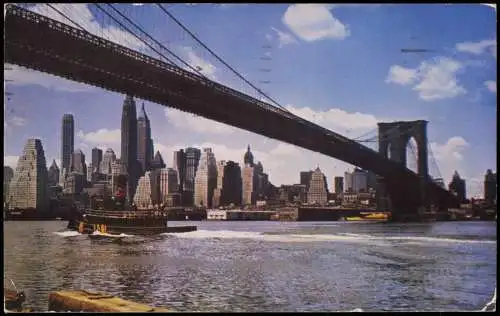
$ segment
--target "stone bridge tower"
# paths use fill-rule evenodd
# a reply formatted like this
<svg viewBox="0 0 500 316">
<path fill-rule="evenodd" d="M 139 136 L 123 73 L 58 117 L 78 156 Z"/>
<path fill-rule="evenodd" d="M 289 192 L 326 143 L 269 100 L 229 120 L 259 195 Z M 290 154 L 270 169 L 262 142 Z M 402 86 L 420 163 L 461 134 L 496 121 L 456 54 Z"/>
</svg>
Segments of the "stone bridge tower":
<svg viewBox="0 0 500 316">
<path fill-rule="evenodd" d="M 379 153 L 384 157 L 390 160 L 397 162 L 406 167 L 407 163 L 406 158 L 406 148 L 411 138 L 414 138 L 417 144 L 417 161 L 418 169 L 417 173 L 421 179 L 419 188 L 411 194 L 417 196 L 418 209 L 429 209 L 429 204 L 425 190 L 425 185 L 428 178 L 428 160 L 427 137 L 427 121 L 421 120 L 416 121 L 403 121 L 387 123 L 378 123 L 378 135 Z M 380 210 L 391 210 L 396 207 L 394 199 L 400 198 L 394 195 L 401 194 L 393 184 L 389 185 L 388 181 L 379 177 L 377 191 L 377 208 Z M 399 210 L 395 209 L 394 212 L 414 212 L 414 210 Z"/>
</svg>

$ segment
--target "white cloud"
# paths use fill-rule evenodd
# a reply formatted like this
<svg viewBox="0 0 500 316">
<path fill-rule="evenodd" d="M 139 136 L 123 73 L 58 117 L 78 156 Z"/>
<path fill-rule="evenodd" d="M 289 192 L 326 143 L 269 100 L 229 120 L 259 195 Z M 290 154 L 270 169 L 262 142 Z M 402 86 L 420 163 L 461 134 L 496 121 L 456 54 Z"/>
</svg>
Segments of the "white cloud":
<svg viewBox="0 0 500 316">
<path fill-rule="evenodd" d="M 497 92 L 497 85 L 496 81 L 492 81 L 490 80 L 483 83 L 485 84 L 485 85 L 490 92 L 495 93 Z"/>
<path fill-rule="evenodd" d="M 453 98 L 465 94 L 467 91 L 459 83 L 457 77 L 458 72 L 464 68 L 462 64 L 455 60 L 443 57 L 439 57 L 432 60 L 422 62 L 417 68 L 413 69 L 406 68 L 397 65 L 391 66 L 386 82 L 390 83 L 394 83 L 402 85 L 415 84 L 412 89 L 418 92 L 420 98 L 426 101 L 432 101 L 442 99 Z"/>
<path fill-rule="evenodd" d="M 186 62 L 191 66 L 199 71 L 204 75 L 208 77 L 213 80 L 217 80 L 215 73 L 217 68 L 211 63 L 203 59 L 197 55 L 191 47 L 184 47 L 184 51 L 186 55 L 187 60 Z M 193 72 L 193 70 L 186 66 L 183 66 L 185 70 Z"/>
<path fill-rule="evenodd" d="M 46 73 L 37 71 L 14 65 L 7 64 L 11 70 L 4 71 L 5 78 L 13 81 L 8 84 L 21 86 L 26 85 L 38 85 L 50 90 L 70 92 L 84 92 L 95 88 L 94 87 L 80 83 L 72 81 Z"/>
<path fill-rule="evenodd" d="M 462 52 L 478 55 L 482 54 L 487 51 L 489 51 L 496 59 L 496 49 L 497 44 L 496 40 L 481 40 L 483 41 L 475 42 L 467 42 L 457 43 L 455 47 L 457 51 Z"/>
<path fill-rule="evenodd" d="M 9 120 L 12 125 L 17 126 L 25 126 L 26 124 L 26 119 L 23 118 L 18 116 L 14 116 Z"/>
<path fill-rule="evenodd" d="M 417 78 L 417 70 L 415 69 L 406 68 L 398 65 L 394 65 L 390 67 L 389 72 L 388 78 L 386 80 L 387 83 L 394 83 L 402 85 L 405 85 L 413 83 Z"/>
<path fill-rule="evenodd" d="M 4 133 L 10 132 L 11 131 L 16 127 L 21 127 L 26 125 L 26 119 L 22 117 L 14 115 L 15 116 L 7 117 L 9 116 L 4 116 Z"/>
<path fill-rule="evenodd" d="M 462 169 L 463 153 L 466 148 L 469 147 L 469 143 L 463 138 L 459 136 L 449 138 L 447 142 L 443 144 L 439 144 L 435 142 L 430 143 L 430 148 L 438 166 L 440 172 L 445 181 L 446 184 L 450 182 L 455 171 L 456 170 L 460 171 Z M 435 176 L 432 172 L 433 167 L 431 165 L 432 161 L 429 159 L 429 170 L 431 174 Z"/>
<path fill-rule="evenodd" d="M 233 132 L 234 128 L 228 125 L 211 120 L 192 114 L 180 111 L 180 110 L 170 108 L 166 108 L 164 111 L 167 118 L 169 122 L 179 129 L 184 130 L 188 130 L 200 133 L 223 134 L 229 134 Z"/>
<path fill-rule="evenodd" d="M 333 7 L 332 5 L 322 4 L 295 4 L 288 7 L 282 19 L 283 23 L 298 37 L 305 41 L 310 42 L 325 39 L 338 39 L 340 40 L 345 38 L 350 35 L 347 27 L 334 17 L 330 11 Z"/>
<path fill-rule="evenodd" d="M 291 44 L 298 43 L 296 39 L 290 34 L 279 30 L 279 29 L 272 27 L 272 30 L 275 31 L 278 37 L 279 45 L 280 48 L 286 45 Z"/>
<path fill-rule="evenodd" d="M 77 135 L 82 141 L 79 146 L 84 151 L 90 148 L 86 143 L 90 143 L 92 147 L 97 147 L 104 150 L 104 151 L 108 148 L 112 148 L 117 156 L 119 158 L 120 154 L 121 130 L 119 129 L 109 130 L 105 128 L 99 130 L 95 132 L 90 132 L 86 134 L 82 131 L 78 131 Z"/>
</svg>

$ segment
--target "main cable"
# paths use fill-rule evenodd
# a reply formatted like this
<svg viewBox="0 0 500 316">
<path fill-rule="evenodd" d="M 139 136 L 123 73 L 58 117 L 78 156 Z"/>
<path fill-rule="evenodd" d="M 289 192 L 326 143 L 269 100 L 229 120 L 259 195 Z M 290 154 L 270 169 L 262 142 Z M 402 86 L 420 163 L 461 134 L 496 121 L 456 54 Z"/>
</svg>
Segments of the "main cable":
<svg viewBox="0 0 500 316">
<path fill-rule="evenodd" d="M 155 4 L 167 15 L 175 22 L 204 48 L 209 52 L 219 61 L 231 70 L 235 74 L 241 79 L 253 88 L 263 96 L 270 100 L 276 105 L 285 111 L 290 113 L 288 110 L 272 98 L 267 95 L 245 78 L 238 72 L 234 68 L 229 65 L 205 44 L 195 35 L 177 19 L 169 12 L 159 3 Z"/>
</svg>

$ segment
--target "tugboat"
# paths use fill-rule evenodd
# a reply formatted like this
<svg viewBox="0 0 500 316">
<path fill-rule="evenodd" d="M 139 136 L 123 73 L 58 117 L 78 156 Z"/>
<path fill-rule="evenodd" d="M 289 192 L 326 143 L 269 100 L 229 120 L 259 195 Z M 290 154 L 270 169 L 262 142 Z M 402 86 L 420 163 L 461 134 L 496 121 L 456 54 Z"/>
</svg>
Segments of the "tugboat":
<svg viewBox="0 0 500 316">
<path fill-rule="evenodd" d="M 94 209 L 81 211 L 75 206 L 73 208 L 73 213 L 67 227 L 68 229 L 77 231 L 83 234 L 88 234 L 92 237 L 123 237 L 127 235 L 137 235 L 141 236 L 156 235 L 163 233 L 180 233 L 196 231 L 197 226 L 179 226 L 169 227 L 167 224 L 167 215 L 165 211 L 158 208 L 152 209 L 140 210 L 134 207 L 127 207 L 123 190 L 119 189 L 117 193 L 109 200 L 103 199 L 94 201 Z"/>
</svg>

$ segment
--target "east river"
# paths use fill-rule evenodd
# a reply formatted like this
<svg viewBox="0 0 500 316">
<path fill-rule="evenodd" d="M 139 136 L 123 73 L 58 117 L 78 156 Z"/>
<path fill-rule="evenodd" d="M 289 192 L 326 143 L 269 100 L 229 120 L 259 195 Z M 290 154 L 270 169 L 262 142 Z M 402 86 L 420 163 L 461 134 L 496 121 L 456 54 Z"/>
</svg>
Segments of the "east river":
<svg viewBox="0 0 500 316">
<path fill-rule="evenodd" d="M 37 311 L 47 311 L 49 291 L 66 289 L 82 289 L 102 291 L 127 299 L 180 311 L 246 311 L 250 312 L 269 311 L 479 311 L 492 299 L 496 285 L 497 243 L 496 222 L 443 222 L 423 224 L 388 224 L 324 222 L 320 223 L 292 222 L 188 222 L 198 226 L 199 231 L 185 234 L 159 236 L 152 239 L 128 237 L 119 242 L 91 240 L 86 236 L 64 231 L 67 222 L 11 222 L 4 222 L 4 285 L 14 281 L 18 289 L 25 291 L 27 298 L 25 305 Z M 171 221 L 170 225 L 185 225 L 185 223 Z"/>
</svg>

